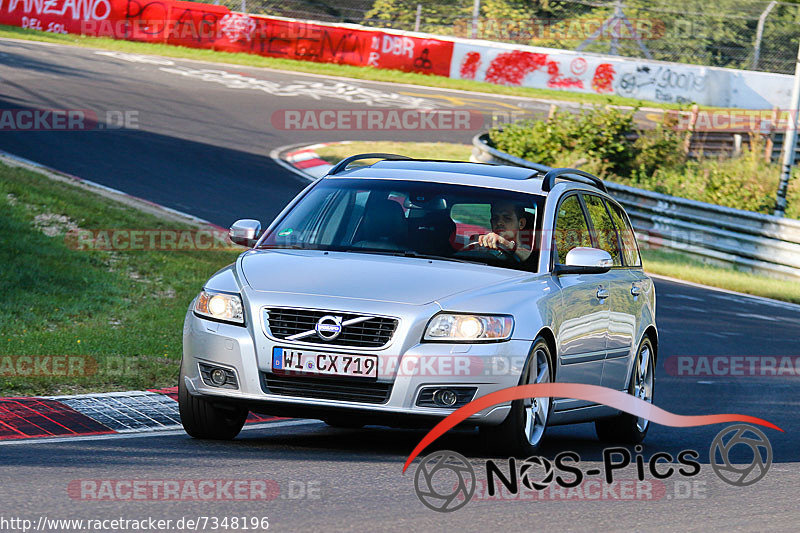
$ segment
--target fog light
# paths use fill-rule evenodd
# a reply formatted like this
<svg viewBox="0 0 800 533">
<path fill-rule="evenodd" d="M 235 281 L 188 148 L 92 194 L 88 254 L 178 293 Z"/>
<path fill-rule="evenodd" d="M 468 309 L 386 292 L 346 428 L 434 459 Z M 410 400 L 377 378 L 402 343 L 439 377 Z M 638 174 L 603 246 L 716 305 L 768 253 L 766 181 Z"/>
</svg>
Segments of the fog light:
<svg viewBox="0 0 800 533">
<path fill-rule="evenodd" d="M 213 384 L 217 386 L 222 386 L 226 384 L 227 378 L 226 374 L 224 370 L 220 368 L 216 368 L 210 372 L 210 378 Z"/>
<path fill-rule="evenodd" d="M 455 392 L 451 390 L 447 389 L 441 389 L 434 392 L 433 397 L 434 402 L 438 405 L 447 406 L 451 406 L 455 404 L 457 400 L 457 396 Z"/>
</svg>

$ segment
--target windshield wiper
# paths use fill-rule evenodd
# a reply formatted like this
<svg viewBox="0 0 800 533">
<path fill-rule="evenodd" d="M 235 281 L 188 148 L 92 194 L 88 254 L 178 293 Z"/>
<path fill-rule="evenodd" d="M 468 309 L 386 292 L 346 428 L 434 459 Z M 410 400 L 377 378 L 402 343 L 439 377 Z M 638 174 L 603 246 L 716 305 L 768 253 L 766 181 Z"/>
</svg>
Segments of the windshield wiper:
<svg viewBox="0 0 800 533">
<path fill-rule="evenodd" d="M 457 258 L 427 254 L 421 254 L 412 250 L 397 251 L 385 250 L 378 250 L 366 248 L 349 248 L 344 250 L 345 252 L 366 253 L 379 255 L 383 255 L 424 259 L 449 261 L 463 263 L 484 265 L 484 263 L 477 261 L 473 261 Z"/>
<path fill-rule="evenodd" d="M 308 250 L 321 250 L 318 248 L 311 248 L 301 245 L 262 245 L 256 249 L 268 249 L 273 250 L 288 249 L 295 250 L 299 249 Z"/>
</svg>

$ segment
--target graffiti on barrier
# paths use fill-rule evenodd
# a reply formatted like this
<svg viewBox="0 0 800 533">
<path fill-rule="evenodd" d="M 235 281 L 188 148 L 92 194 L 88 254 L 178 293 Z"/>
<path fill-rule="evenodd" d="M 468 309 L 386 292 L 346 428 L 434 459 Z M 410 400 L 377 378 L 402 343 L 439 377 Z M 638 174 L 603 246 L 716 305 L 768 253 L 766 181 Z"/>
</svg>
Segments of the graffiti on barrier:
<svg viewBox="0 0 800 533">
<path fill-rule="evenodd" d="M 343 82 L 324 83 L 326 82 L 297 81 L 287 84 L 264 80 L 220 70 L 210 69 L 193 69 L 181 66 L 161 67 L 161 71 L 167 72 L 208 82 L 218 83 L 233 89 L 245 89 L 262 91 L 271 95 L 292 97 L 305 96 L 316 100 L 329 99 L 335 99 L 357 104 L 379 107 L 392 107 L 414 109 L 434 109 L 438 107 L 434 102 L 421 98 L 408 96 L 366 88 Z"/>
<path fill-rule="evenodd" d="M 610 63 L 599 63 L 589 78 L 591 66 L 584 57 L 574 57 L 569 61 L 546 54 L 517 50 L 498 54 L 492 59 L 481 79 L 479 71 L 483 62 L 480 52 L 472 51 L 465 53 L 461 60 L 458 75 L 463 79 L 476 79 L 492 83 L 508 85 L 527 85 L 525 77 L 537 72 L 546 73 L 546 80 L 543 85 L 548 88 L 581 90 L 590 89 L 600 94 L 612 93 L 616 71 Z M 564 74 L 568 70 L 570 75 Z"/>
<path fill-rule="evenodd" d="M 474 80 L 476 76 L 478 68 L 480 67 L 482 62 L 480 53 L 476 52 L 467 52 L 465 55 L 461 63 L 460 70 L 460 77 L 464 79 L 470 79 Z"/>
<path fill-rule="evenodd" d="M 696 94 L 704 91 L 706 87 L 706 76 L 694 71 L 667 66 L 658 66 L 642 65 L 637 67 L 635 71 L 628 72 L 622 75 L 619 82 L 618 90 L 621 95 L 633 97 L 646 95 L 659 101 L 685 103 L 696 100 Z"/>
<path fill-rule="evenodd" d="M 220 19 L 221 32 L 232 42 L 245 41 L 250 42 L 257 25 L 255 20 L 247 15 L 242 13 L 228 13 Z"/>
<path fill-rule="evenodd" d="M 67 17 L 73 20 L 104 20 L 111 14 L 111 4 L 110 0 L 8 0 L 6 13 L 14 13 L 19 9 L 22 14 L 39 16 L 44 15 Z M 0 1 L 0 10 L 5 2 Z"/>
<path fill-rule="evenodd" d="M 521 85 L 525 77 L 544 68 L 548 74 L 547 87 L 554 88 L 568 88 L 572 87 L 583 88 L 583 82 L 579 78 L 562 76 L 558 61 L 550 60 L 546 54 L 514 50 L 514 51 L 498 54 L 492 61 L 487 69 L 485 76 L 485 81 L 498 84 L 515 85 Z"/>
<path fill-rule="evenodd" d="M 609 63 L 601 63 L 595 70 L 592 82 L 592 88 L 598 93 L 613 93 L 613 85 L 614 77 L 616 73 L 614 67 Z"/>
</svg>

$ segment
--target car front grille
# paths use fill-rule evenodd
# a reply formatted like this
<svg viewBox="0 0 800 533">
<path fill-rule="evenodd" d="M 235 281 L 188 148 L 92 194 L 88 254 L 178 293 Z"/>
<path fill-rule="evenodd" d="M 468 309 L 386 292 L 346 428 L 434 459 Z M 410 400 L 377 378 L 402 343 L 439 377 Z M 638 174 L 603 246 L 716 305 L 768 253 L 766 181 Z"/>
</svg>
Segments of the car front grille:
<svg viewBox="0 0 800 533">
<path fill-rule="evenodd" d="M 262 388 L 265 393 L 319 399 L 323 399 L 378 404 L 387 402 L 391 393 L 393 383 L 379 382 L 366 379 L 356 378 L 325 377 L 287 376 L 272 373 L 262 372 Z"/>
<path fill-rule="evenodd" d="M 264 324 L 272 337 L 283 340 L 295 335 L 313 331 L 319 319 L 327 315 L 338 316 L 345 325 L 350 320 L 365 318 L 362 322 L 343 326 L 340 334 L 333 340 L 323 340 L 314 332 L 304 337 L 295 339 L 299 342 L 305 342 L 333 346 L 361 347 L 366 348 L 381 348 L 388 344 L 394 333 L 398 323 L 397 319 L 331 311 L 317 310 L 308 310 L 288 308 L 264 308 L 263 313 Z"/>
</svg>

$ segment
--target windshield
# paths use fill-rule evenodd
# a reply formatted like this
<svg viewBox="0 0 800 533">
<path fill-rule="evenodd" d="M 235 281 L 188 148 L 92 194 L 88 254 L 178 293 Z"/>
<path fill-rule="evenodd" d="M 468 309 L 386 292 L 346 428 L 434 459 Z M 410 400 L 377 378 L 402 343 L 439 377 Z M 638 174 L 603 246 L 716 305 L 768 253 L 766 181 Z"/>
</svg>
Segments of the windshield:
<svg viewBox="0 0 800 533">
<path fill-rule="evenodd" d="M 472 262 L 530 271 L 536 270 L 537 261 L 533 238 L 543 200 L 541 196 L 480 187 L 409 181 L 361 179 L 323 180 L 305 196 L 276 224 L 260 243 L 259 248 L 282 248 L 322 250 L 392 255 Z"/>
</svg>

